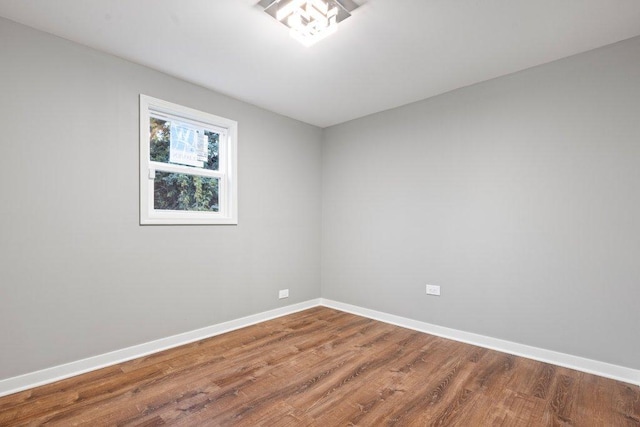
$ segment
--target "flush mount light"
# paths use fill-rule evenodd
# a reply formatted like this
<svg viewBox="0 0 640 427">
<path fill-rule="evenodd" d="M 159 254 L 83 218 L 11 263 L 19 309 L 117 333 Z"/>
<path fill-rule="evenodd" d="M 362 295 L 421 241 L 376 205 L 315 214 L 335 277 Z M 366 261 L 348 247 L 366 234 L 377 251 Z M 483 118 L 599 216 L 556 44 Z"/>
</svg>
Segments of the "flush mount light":
<svg viewBox="0 0 640 427">
<path fill-rule="evenodd" d="M 306 46 L 311 45 L 337 31 L 337 24 L 350 16 L 352 11 L 358 6 L 352 0 L 261 0 L 258 4 L 269 14 L 289 28 L 291 36 Z"/>
</svg>

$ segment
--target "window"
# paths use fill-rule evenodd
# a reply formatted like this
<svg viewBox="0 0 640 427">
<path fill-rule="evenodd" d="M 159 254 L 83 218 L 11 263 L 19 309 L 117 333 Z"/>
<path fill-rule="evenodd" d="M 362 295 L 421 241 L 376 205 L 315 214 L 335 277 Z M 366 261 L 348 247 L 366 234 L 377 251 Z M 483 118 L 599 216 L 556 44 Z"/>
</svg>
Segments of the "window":
<svg viewBox="0 0 640 427">
<path fill-rule="evenodd" d="M 140 224 L 237 224 L 237 122 L 210 114 L 146 96 L 140 94 Z"/>
</svg>

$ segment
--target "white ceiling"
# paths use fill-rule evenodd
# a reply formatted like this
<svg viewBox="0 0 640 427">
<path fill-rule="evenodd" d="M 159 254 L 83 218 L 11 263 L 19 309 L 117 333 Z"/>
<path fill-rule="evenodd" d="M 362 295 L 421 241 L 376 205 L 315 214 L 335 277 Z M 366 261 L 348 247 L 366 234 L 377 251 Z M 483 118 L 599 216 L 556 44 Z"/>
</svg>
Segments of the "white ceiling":
<svg viewBox="0 0 640 427">
<path fill-rule="evenodd" d="M 328 126 L 401 105 L 629 38 L 640 35 L 640 0 L 355 0 L 361 6 L 342 22 L 337 33 L 307 49 L 289 36 L 287 28 L 262 11 L 253 0 L 0 0 L 0 16 L 153 68 L 290 117 L 322 127 Z"/>
</svg>

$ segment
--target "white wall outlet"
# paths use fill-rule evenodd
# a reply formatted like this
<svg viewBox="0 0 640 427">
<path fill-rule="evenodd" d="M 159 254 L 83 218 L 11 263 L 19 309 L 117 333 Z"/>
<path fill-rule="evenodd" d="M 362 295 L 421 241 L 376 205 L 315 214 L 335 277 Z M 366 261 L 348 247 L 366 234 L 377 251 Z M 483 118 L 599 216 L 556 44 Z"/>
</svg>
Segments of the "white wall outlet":
<svg viewBox="0 0 640 427">
<path fill-rule="evenodd" d="M 289 289 L 282 289 L 284 290 L 279 290 L 279 299 L 289 298 Z"/>
<path fill-rule="evenodd" d="M 440 286 L 436 285 L 431 285 L 427 284 L 426 287 L 426 292 L 429 296 L 430 295 L 440 296 Z"/>
</svg>

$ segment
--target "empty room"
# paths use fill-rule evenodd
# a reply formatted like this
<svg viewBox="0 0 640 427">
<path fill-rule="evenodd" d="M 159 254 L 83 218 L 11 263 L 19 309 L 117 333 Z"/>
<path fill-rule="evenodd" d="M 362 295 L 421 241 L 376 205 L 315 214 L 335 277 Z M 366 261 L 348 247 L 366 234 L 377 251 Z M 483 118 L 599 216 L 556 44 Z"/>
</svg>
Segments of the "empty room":
<svg viewBox="0 0 640 427">
<path fill-rule="evenodd" d="M 535 426 L 640 426 L 640 2 L 636 0 L 133 0 L 0 0 L 0 426 Z"/>
</svg>

